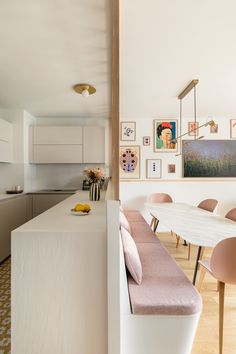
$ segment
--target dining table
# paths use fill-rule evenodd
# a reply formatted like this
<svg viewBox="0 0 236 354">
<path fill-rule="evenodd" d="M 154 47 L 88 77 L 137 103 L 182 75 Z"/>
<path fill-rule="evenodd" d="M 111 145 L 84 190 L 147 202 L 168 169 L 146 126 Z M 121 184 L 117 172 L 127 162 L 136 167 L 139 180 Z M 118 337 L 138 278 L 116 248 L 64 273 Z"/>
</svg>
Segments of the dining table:
<svg viewBox="0 0 236 354">
<path fill-rule="evenodd" d="M 236 236 L 236 222 L 208 211 L 186 203 L 181 203 L 174 202 L 170 203 L 145 203 L 145 207 L 149 210 L 151 216 L 156 218 L 159 222 L 179 236 L 180 236 L 190 244 L 198 246 L 198 249 L 193 278 L 193 283 L 195 286 L 198 267 L 198 262 L 200 258 L 203 247 L 213 248 L 221 241 L 227 238 Z"/>
</svg>

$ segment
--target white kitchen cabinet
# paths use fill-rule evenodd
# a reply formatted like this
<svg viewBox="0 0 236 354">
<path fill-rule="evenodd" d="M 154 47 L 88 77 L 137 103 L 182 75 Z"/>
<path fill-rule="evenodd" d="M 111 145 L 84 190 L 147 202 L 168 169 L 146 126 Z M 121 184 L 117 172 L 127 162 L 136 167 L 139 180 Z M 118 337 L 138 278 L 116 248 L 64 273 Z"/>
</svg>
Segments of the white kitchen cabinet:
<svg viewBox="0 0 236 354">
<path fill-rule="evenodd" d="M 10 255 L 11 251 L 11 231 L 12 231 L 26 222 L 31 219 L 32 215 L 32 207 L 31 200 L 32 202 L 31 196 L 27 195 L 23 195 L 0 201 L 0 262 Z"/>
<path fill-rule="evenodd" d="M 86 163 L 105 163 L 105 131 L 104 127 L 94 126 L 85 126 L 83 135 L 84 135 L 83 150 L 83 162 Z"/>
<path fill-rule="evenodd" d="M 33 162 L 36 163 L 82 163 L 82 145 L 34 145 L 33 148 Z"/>
<path fill-rule="evenodd" d="M 0 162 L 12 162 L 13 138 L 12 139 L 13 131 L 12 124 L 2 119 L 0 119 Z"/>
<path fill-rule="evenodd" d="M 105 163 L 105 128 L 97 126 L 87 126 L 83 127 L 79 126 L 32 126 L 30 129 L 30 162 L 38 164 L 43 163 L 47 164 L 52 163 Z"/>
<path fill-rule="evenodd" d="M 34 144 L 49 145 L 49 144 L 64 145 L 72 145 L 76 144 L 82 145 L 83 141 L 82 134 L 82 127 L 78 126 L 34 126 L 33 129 L 33 140 Z"/>
</svg>

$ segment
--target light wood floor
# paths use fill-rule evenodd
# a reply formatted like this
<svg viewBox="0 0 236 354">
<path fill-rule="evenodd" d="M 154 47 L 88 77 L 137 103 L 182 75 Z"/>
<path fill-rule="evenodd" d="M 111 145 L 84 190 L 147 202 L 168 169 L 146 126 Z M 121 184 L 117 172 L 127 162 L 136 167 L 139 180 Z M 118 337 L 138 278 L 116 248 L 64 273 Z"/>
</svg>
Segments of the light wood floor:
<svg viewBox="0 0 236 354">
<path fill-rule="evenodd" d="M 191 354 L 218 354 L 218 293 L 216 290 L 216 281 L 208 273 L 205 278 L 201 293 L 203 300 L 203 309 L 196 337 L 194 342 L 193 349 Z M 226 285 L 225 302 L 224 338 L 224 354 L 236 354 L 236 286 Z M 168 233 L 158 233 L 158 237 L 172 255 L 188 277 L 192 280 L 193 271 L 196 257 L 197 248 L 192 245 L 191 256 L 191 260 L 187 261 L 187 247 L 183 246 L 181 242 L 177 250 L 175 246 L 176 242 L 174 235 L 173 237 Z M 207 249 L 203 258 L 209 258 L 211 253 L 211 249 Z"/>
</svg>

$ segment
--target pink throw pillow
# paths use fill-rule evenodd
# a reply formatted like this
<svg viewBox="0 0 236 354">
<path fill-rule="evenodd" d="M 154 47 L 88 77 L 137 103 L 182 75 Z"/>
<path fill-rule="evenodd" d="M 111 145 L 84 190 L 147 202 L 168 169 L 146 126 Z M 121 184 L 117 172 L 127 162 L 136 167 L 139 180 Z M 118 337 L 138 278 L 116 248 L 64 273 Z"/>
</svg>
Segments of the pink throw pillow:
<svg viewBox="0 0 236 354">
<path fill-rule="evenodd" d="M 125 259 L 126 267 L 128 268 L 129 272 L 134 280 L 138 285 L 140 285 L 142 281 L 142 267 L 140 259 L 135 242 L 130 234 L 126 229 L 121 226 L 121 236 L 122 240 Z"/>
<path fill-rule="evenodd" d="M 131 233 L 131 229 L 128 221 L 125 215 L 121 212 L 120 213 L 120 225 L 124 228 L 130 233 Z"/>
</svg>

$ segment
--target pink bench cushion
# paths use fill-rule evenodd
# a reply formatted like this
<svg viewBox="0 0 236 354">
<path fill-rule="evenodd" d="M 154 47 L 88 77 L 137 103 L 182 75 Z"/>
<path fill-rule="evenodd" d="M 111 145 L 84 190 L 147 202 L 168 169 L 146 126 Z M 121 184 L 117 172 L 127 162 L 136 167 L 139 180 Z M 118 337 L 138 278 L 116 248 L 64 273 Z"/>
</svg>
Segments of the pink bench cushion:
<svg viewBox="0 0 236 354">
<path fill-rule="evenodd" d="M 136 243 L 144 242 L 148 242 L 155 243 L 159 242 L 156 236 L 148 225 L 143 217 L 138 211 L 134 210 L 129 210 L 131 211 L 125 211 L 125 215 L 129 223 L 129 224 L 131 231 L 130 231 Z"/>
<path fill-rule="evenodd" d="M 132 278 L 128 275 L 128 284 L 132 313 L 140 315 L 189 315 L 201 312 L 202 304 L 201 298 L 197 291 L 177 264 L 164 247 L 159 240 L 152 242 L 136 242 L 141 239 L 145 230 L 149 230 L 148 234 L 150 237 L 150 226 L 143 220 L 142 228 L 137 221 L 134 228 L 133 221 L 129 220 L 129 216 L 126 214 L 132 229 L 132 235 L 136 243 L 142 266 L 143 276 L 142 285 L 137 285 Z M 151 231 L 155 237 L 154 233 Z"/>
</svg>

